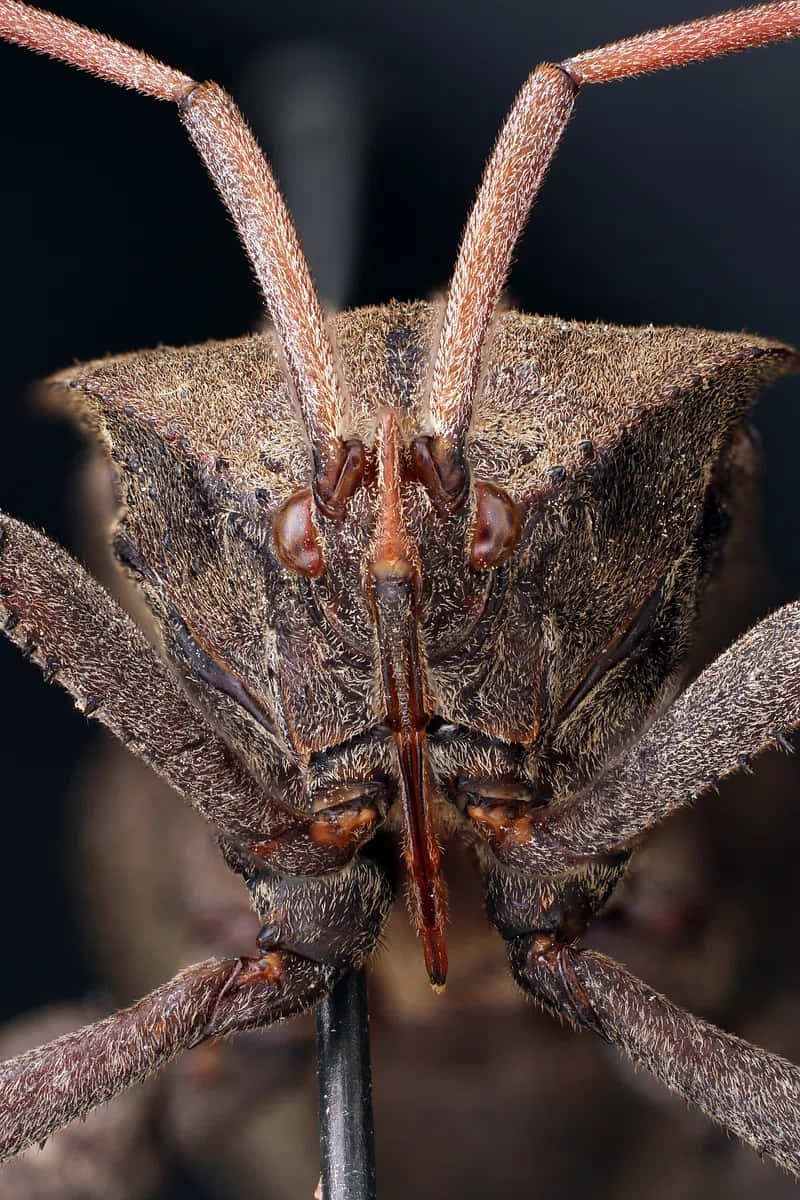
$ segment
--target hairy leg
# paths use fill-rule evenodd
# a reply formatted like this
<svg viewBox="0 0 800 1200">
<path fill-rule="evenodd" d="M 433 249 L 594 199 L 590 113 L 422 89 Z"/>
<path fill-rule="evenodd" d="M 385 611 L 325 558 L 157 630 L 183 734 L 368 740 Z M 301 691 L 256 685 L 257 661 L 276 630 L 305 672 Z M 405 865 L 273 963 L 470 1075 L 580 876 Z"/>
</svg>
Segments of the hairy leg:
<svg viewBox="0 0 800 1200">
<path fill-rule="evenodd" d="M 800 1069 L 784 1059 L 752 1045 L 679 1008 L 608 957 L 554 942 L 547 935 L 531 935 L 511 940 L 509 950 L 513 973 L 520 986 L 543 1006 L 570 1021 L 575 1027 L 591 1029 L 626 1054 L 634 1064 L 644 1067 L 666 1086 L 737 1137 L 793 1174 L 800 1174 Z"/>
<path fill-rule="evenodd" d="M 187 969 L 131 1007 L 0 1064 L 0 1160 L 12 1156 L 31 1144 L 42 1142 L 49 1134 L 135 1083 L 141 1082 L 181 1051 L 228 1034 L 264 1026 L 310 1007 L 333 985 L 337 969 L 287 953 L 273 952 L 260 959 L 209 960 Z"/>
<path fill-rule="evenodd" d="M 501 862 L 518 870 L 545 875 L 557 874 L 599 856 L 630 847 L 640 835 L 714 786 L 727 775 L 750 768 L 751 758 L 777 745 L 789 749 L 788 734 L 800 725 L 800 602 L 795 602 L 768 616 L 714 661 L 637 743 L 610 768 L 597 785 L 552 811 L 541 810 L 541 815 L 516 816 L 510 807 L 471 805 L 467 810 Z"/>
<path fill-rule="evenodd" d="M 143 759 L 230 839 L 254 853 L 260 860 L 285 870 L 333 870 L 347 863 L 376 822 L 346 822 L 347 828 L 338 828 L 336 821 L 295 812 L 248 776 L 228 747 L 192 705 L 137 626 L 77 562 L 47 538 L 12 518 L 0 515 L 0 616 L 5 634 L 73 696 L 79 708 L 111 730 L 134 754 Z"/>
</svg>

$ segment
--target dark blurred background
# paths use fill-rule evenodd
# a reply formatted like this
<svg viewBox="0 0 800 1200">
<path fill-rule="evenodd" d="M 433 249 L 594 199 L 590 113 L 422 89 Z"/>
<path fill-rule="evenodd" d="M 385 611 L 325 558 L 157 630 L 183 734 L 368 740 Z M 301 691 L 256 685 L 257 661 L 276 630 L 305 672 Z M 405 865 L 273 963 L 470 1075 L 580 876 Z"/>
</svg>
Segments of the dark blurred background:
<svg viewBox="0 0 800 1200">
<path fill-rule="evenodd" d="M 149 51 L 197 78 L 215 78 L 234 93 L 253 120 L 297 202 L 298 220 L 326 295 L 349 305 L 429 295 L 445 287 L 465 215 L 496 129 L 522 80 L 535 64 L 639 31 L 716 11 L 708 0 L 557 4 L 499 0 L 489 6 L 441 0 L 264 2 L 204 0 L 74 1 L 59 11 Z M 73 482 L 83 449 L 71 431 L 29 404 L 28 385 L 64 364 L 159 343 L 180 344 L 242 334 L 259 322 L 259 299 L 232 228 L 170 108 L 122 91 L 16 49 L 0 46 L 0 87 L 3 99 L 0 234 L 0 352 L 3 422 L 0 437 L 0 506 L 79 552 Z M 800 343 L 798 215 L 800 211 L 800 44 L 780 46 L 649 78 L 585 91 L 519 253 L 509 292 L 519 308 L 576 318 L 750 330 Z M 99 984 L 76 928 L 66 884 L 71 832 L 62 802 L 93 734 L 65 697 L 4 642 L 0 646 L 4 807 L 2 873 L 4 964 L 0 1018 L 51 1000 L 79 997 Z M 762 403 L 755 418 L 763 437 L 763 530 L 767 562 L 756 601 L 761 612 L 800 593 L 800 499 L 796 492 L 800 381 L 778 386 Z M 340 140 L 318 135 L 330 64 L 344 91 Z M 797 797 L 778 809 L 773 841 L 796 853 Z M 312 102 L 303 103 L 306 77 L 321 82 Z M 769 878 L 794 863 L 774 858 Z"/>
</svg>

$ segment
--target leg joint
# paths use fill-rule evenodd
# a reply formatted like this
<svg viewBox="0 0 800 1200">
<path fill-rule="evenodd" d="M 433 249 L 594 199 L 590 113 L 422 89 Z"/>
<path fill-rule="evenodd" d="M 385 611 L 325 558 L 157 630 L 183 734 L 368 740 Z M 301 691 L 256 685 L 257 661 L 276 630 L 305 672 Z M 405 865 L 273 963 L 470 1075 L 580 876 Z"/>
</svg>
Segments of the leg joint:
<svg viewBox="0 0 800 1200">
<path fill-rule="evenodd" d="M 248 884 L 252 903 L 259 917 L 264 923 L 258 937 L 258 945 L 262 952 L 277 950 L 290 951 L 312 961 L 342 969 L 359 967 L 373 950 L 379 938 L 393 901 L 393 891 L 383 870 L 373 861 L 358 857 L 342 870 L 318 876 L 295 876 L 264 871 L 249 877 Z"/>
</svg>

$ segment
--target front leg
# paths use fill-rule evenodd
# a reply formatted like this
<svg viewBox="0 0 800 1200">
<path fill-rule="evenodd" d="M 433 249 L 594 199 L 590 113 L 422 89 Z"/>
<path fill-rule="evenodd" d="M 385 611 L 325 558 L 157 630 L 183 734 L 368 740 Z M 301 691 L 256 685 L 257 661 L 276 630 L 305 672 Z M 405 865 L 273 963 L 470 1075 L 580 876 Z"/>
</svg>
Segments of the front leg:
<svg viewBox="0 0 800 1200">
<path fill-rule="evenodd" d="M 232 841 L 276 869 L 300 872 L 334 870 L 346 864 L 377 824 L 378 812 L 366 805 L 355 811 L 339 808 L 314 817 L 288 808 L 278 790 L 269 791 L 252 779 L 181 688 L 139 629 L 102 587 L 57 545 L 28 526 L 0 514 L 0 622 L 5 633 L 54 680 L 71 694 L 79 708 L 112 731 L 128 749 L 146 762 Z"/>
<path fill-rule="evenodd" d="M 327 994 L 346 970 L 359 967 L 373 951 L 391 907 L 394 892 L 378 865 L 359 857 L 344 870 L 319 877 L 296 878 L 258 873 L 248 880 L 254 906 L 266 925 L 258 939 L 262 957 L 206 961 L 186 970 L 130 1008 L 0 1064 L 0 1161 L 13 1155 L 129 1087 L 144 1080 L 181 1051 L 236 1032 L 263 1027 L 309 1008 Z"/>
<path fill-rule="evenodd" d="M 183 1050 L 238 1031 L 261 1027 L 310 1007 L 333 985 L 337 969 L 284 952 L 272 952 L 259 959 L 208 960 L 189 968 L 129 1008 L 0 1064 L 0 1161 L 35 1143 L 41 1143 L 49 1134 L 136 1083 L 143 1081 Z"/>
<path fill-rule="evenodd" d="M 752 758 L 775 745 L 790 749 L 786 736 L 800 725 L 800 601 L 772 613 L 718 657 L 689 687 L 641 739 L 608 770 L 598 784 L 551 811 L 519 812 L 511 805 L 468 804 L 467 812 L 500 861 L 517 870 L 547 875 L 573 870 L 577 864 L 631 846 L 640 835 L 717 784 L 725 776 L 749 768 Z"/>
</svg>

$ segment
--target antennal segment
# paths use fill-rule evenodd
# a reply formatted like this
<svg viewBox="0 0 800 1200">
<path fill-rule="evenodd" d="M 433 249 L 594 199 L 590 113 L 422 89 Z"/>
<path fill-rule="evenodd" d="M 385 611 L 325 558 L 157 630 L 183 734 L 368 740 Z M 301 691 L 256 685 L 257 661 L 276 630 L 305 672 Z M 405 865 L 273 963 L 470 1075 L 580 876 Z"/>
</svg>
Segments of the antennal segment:
<svg viewBox="0 0 800 1200">
<path fill-rule="evenodd" d="M 523 228 L 570 115 L 578 88 L 585 83 L 609 81 L 707 59 L 754 46 L 800 36 L 800 0 L 780 0 L 652 32 L 572 57 L 559 67 L 546 64 L 537 68 L 525 83 L 501 131 L 487 167 L 462 240 L 447 299 L 440 339 L 434 363 L 429 405 L 432 436 L 428 451 L 453 508 L 462 502 L 466 492 L 467 476 L 464 448 L 472 414 L 486 338 L 510 265 L 514 246 Z"/>
<path fill-rule="evenodd" d="M 298 237 L 273 174 L 254 137 L 232 99 L 217 84 L 207 83 L 196 85 L 180 103 L 181 120 L 207 168 L 235 224 L 257 278 L 279 336 L 299 402 L 314 458 L 316 497 L 324 502 L 333 499 L 348 452 L 340 436 L 344 420 L 344 400 L 336 372 L 333 348 L 325 326 L 322 310 Z"/>
<path fill-rule="evenodd" d="M 606 82 L 692 63 L 757 46 L 800 36 L 800 2 L 796 0 L 779 0 L 779 2 L 735 10 L 650 32 L 577 55 L 561 64 L 577 84 Z"/>
<path fill-rule="evenodd" d="M 548 64 L 538 67 L 524 85 L 500 133 L 467 224 L 449 290 L 442 329 L 433 369 L 429 409 L 433 437 L 430 448 L 445 490 L 454 497 L 465 487 L 464 446 L 471 417 L 487 332 L 508 273 L 515 244 L 522 231 L 573 108 L 577 87 L 561 68 Z"/>
<path fill-rule="evenodd" d="M 161 100 L 177 102 L 183 124 L 206 165 L 235 224 L 278 333 L 298 399 L 313 456 L 315 497 L 329 515 L 339 515 L 353 487 L 349 475 L 344 492 L 339 481 L 348 459 L 348 449 L 341 440 L 346 408 L 336 369 L 333 347 L 326 329 L 323 314 L 299 240 L 271 170 L 239 110 L 227 94 L 214 83 L 201 83 L 105 35 L 15 0 L 0 0 L 0 37 L 65 62 L 114 83 Z"/>
<path fill-rule="evenodd" d="M 14 0 L 0 0 L 0 37 L 7 41 L 69 64 L 119 86 L 159 99 L 177 102 L 196 84 L 190 77 L 108 36 L 53 14 Z"/>
</svg>

